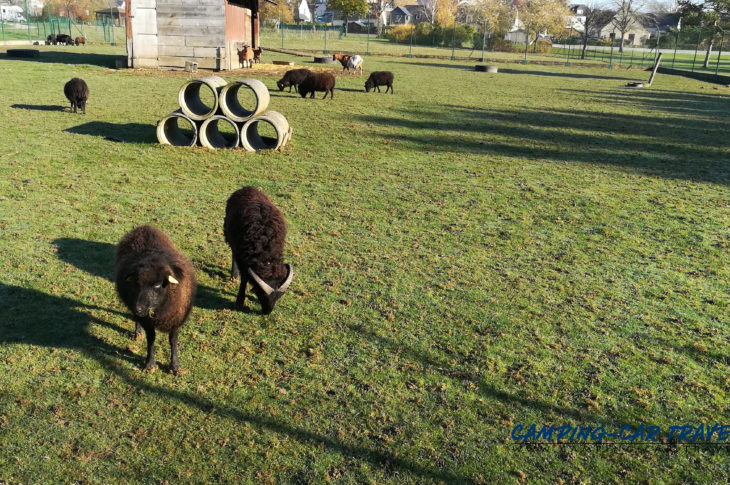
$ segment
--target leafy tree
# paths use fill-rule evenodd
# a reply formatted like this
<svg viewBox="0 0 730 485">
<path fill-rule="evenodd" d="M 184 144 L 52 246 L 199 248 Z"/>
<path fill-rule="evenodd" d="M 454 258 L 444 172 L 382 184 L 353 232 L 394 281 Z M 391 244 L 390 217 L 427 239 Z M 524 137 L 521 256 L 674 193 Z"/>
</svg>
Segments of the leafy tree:
<svg viewBox="0 0 730 485">
<path fill-rule="evenodd" d="M 294 23 L 293 8 L 292 4 L 289 3 L 282 0 L 278 0 L 277 5 L 270 4 L 272 3 L 261 1 L 259 7 L 259 16 L 261 21 L 272 20 L 281 20 L 285 23 Z"/>
<path fill-rule="evenodd" d="M 557 34 L 564 30 L 565 20 L 571 14 L 564 0 L 524 0 L 517 5 L 519 18 L 523 25 L 526 33 L 525 44 L 525 55 L 527 55 L 529 44 L 530 34 L 534 32 L 536 40 L 540 32 L 546 31 L 552 34 Z"/>
<path fill-rule="evenodd" d="M 329 0 L 328 4 L 331 9 L 342 13 L 345 25 L 345 34 L 347 34 L 347 27 L 348 19 L 357 13 L 361 15 L 366 15 L 370 9 L 366 0 Z"/>
<path fill-rule="evenodd" d="M 436 7 L 434 15 L 434 22 L 444 26 L 455 24 L 455 20 L 458 9 L 458 0 L 436 0 Z"/>
</svg>

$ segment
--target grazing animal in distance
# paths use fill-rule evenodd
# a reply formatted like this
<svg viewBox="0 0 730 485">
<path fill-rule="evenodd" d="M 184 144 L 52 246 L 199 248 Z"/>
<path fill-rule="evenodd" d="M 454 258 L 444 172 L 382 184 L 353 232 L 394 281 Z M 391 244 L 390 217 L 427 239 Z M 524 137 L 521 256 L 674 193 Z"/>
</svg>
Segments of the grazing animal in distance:
<svg viewBox="0 0 730 485">
<path fill-rule="evenodd" d="M 45 44 L 48 45 L 56 45 L 57 42 L 55 34 L 50 34 L 49 36 L 48 34 Z"/>
<path fill-rule="evenodd" d="M 86 41 L 85 37 L 81 36 L 77 36 L 74 41 L 76 46 L 83 45 L 87 44 L 86 43 Z"/>
<path fill-rule="evenodd" d="M 71 104 L 71 108 L 75 114 L 78 108 L 81 108 L 83 114 L 85 114 L 85 108 L 89 95 L 89 89 L 85 81 L 79 78 L 73 78 L 67 82 L 64 87 L 64 94 Z"/>
<path fill-rule="evenodd" d="M 242 311 L 245 307 L 246 287 L 250 283 L 260 303 L 263 315 L 271 313 L 276 303 L 288 288 L 293 278 L 292 266 L 284 263 L 283 256 L 286 234 L 286 225 L 281 211 L 268 199 L 264 193 L 248 185 L 234 192 L 227 201 L 224 224 L 224 236 L 232 252 L 231 278 L 241 277 L 236 303 L 236 308 Z"/>
<path fill-rule="evenodd" d="M 325 99 L 328 93 L 330 94 L 330 99 L 333 99 L 333 90 L 335 86 L 335 79 L 332 74 L 327 72 L 319 73 L 313 72 L 302 81 L 299 85 L 299 93 L 303 99 L 304 98 L 311 93 L 311 98 L 315 98 L 315 91 L 324 91 L 325 93 L 322 99 Z"/>
<path fill-rule="evenodd" d="M 261 55 L 263 51 L 261 47 L 260 46 L 258 47 L 253 49 L 253 62 L 256 63 L 260 63 L 261 61 Z"/>
<path fill-rule="evenodd" d="M 369 77 L 365 83 L 365 89 L 367 93 L 372 89 L 377 89 L 378 92 L 380 92 L 379 86 L 383 85 L 387 86 L 385 92 L 387 93 L 389 88 L 392 95 L 394 92 L 393 87 L 393 83 L 394 77 L 393 73 L 389 71 L 376 71 L 371 73 Z"/>
<path fill-rule="evenodd" d="M 362 75 L 362 70 L 363 58 L 358 55 L 354 55 L 348 59 L 346 69 L 347 67 L 348 73 L 352 68 L 354 73 L 359 69 Z"/>
<path fill-rule="evenodd" d="M 333 54 L 333 61 L 336 60 L 340 62 L 343 68 L 343 73 L 346 68 L 347 68 L 347 64 L 351 56 L 346 54 Z"/>
<path fill-rule="evenodd" d="M 252 48 L 248 46 L 243 46 L 239 53 L 239 63 L 242 68 L 251 67 L 253 62 L 254 56 L 254 52 Z"/>
<path fill-rule="evenodd" d="M 285 87 L 289 87 L 289 92 L 291 93 L 292 86 L 293 88 L 294 86 L 295 92 L 298 92 L 298 87 L 301 82 L 312 73 L 309 69 L 303 68 L 298 69 L 294 69 L 287 71 L 281 79 L 277 82 L 277 86 L 281 92 Z"/>
<path fill-rule="evenodd" d="M 63 44 L 64 45 L 72 45 L 74 41 L 72 37 L 70 35 L 66 34 L 57 34 L 56 37 L 56 43 L 59 45 Z"/>
<path fill-rule="evenodd" d="M 171 369 L 176 375 L 180 373 L 180 367 L 178 353 L 178 333 L 190 314 L 196 289 L 196 281 L 193 267 L 188 258 L 177 250 L 169 237 L 156 227 L 149 225 L 142 225 L 124 235 L 116 247 L 115 258 L 115 283 L 119 297 L 132 313 L 135 324 L 135 339 L 141 336 L 143 329 L 147 338 L 147 354 L 144 370 L 153 371 L 155 366 L 154 344 L 157 331 L 169 333 L 169 341 L 171 349 Z"/>
</svg>

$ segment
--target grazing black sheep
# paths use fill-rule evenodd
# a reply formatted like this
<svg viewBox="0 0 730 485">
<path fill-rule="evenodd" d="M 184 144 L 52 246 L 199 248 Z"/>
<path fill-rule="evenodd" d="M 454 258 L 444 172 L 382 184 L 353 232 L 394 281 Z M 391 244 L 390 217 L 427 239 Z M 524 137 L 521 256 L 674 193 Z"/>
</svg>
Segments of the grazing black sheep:
<svg viewBox="0 0 730 485">
<path fill-rule="evenodd" d="M 64 87 L 64 94 L 71 104 L 71 108 L 75 114 L 78 108 L 81 108 L 83 114 L 85 114 L 85 108 L 89 95 L 89 90 L 85 81 L 79 78 L 73 78 L 67 82 Z"/>
<path fill-rule="evenodd" d="M 48 45 L 56 45 L 57 41 L 56 40 L 56 35 L 54 34 L 50 34 L 49 36 L 48 34 L 45 44 Z"/>
<path fill-rule="evenodd" d="M 325 99 L 328 93 L 330 94 L 330 99 L 333 99 L 333 90 L 335 86 L 335 79 L 333 75 L 329 73 L 319 73 L 313 72 L 299 84 L 299 93 L 303 99 L 307 94 L 311 93 L 311 98 L 315 98 L 315 91 L 324 91 L 325 93 L 322 99 Z"/>
<path fill-rule="evenodd" d="M 380 92 L 379 85 L 386 85 L 386 94 L 390 88 L 392 95 L 394 92 L 393 87 L 393 83 L 394 77 L 393 73 L 389 71 L 376 71 L 371 73 L 371 74 L 365 83 L 365 89 L 367 93 L 372 89 L 377 89 L 378 92 Z"/>
<path fill-rule="evenodd" d="M 286 226 L 282 213 L 262 192 L 253 187 L 247 186 L 234 192 L 227 201 L 224 228 L 225 239 L 232 251 L 232 261 L 231 278 L 241 277 L 240 286 L 236 301 L 236 308 L 242 311 L 245 307 L 245 295 L 247 284 L 251 283 L 261 305 L 263 314 L 271 313 L 277 301 L 290 285 L 293 275 L 292 266 L 283 263 L 283 252 L 286 234 Z"/>
<path fill-rule="evenodd" d="M 294 86 L 295 92 L 298 92 L 298 87 L 300 83 L 310 75 L 312 74 L 311 70 L 304 68 L 288 70 L 284 75 L 281 80 L 277 81 L 277 85 L 280 91 L 283 91 L 284 88 L 289 87 L 289 92 L 291 93 L 292 86 L 293 88 Z"/>
<path fill-rule="evenodd" d="M 168 236 L 154 226 L 144 225 L 132 230 L 121 239 L 117 246 L 115 256 L 115 281 L 117 291 L 121 299 L 131 312 L 136 323 L 135 330 L 135 338 L 140 337 L 143 328 L 147 337 L 147 356 L 144 369 L 151 372 L 155 367 L 154 344 L 156 331 L 169 332 L 169 341 L 171 348 L 171 370 L 176 374 L 180 373 L 177 342 L 180 328 L 187 319 L 192 308 L 196 287 L 194 269 L 189 259 L 177 250 Z"/>
</svg>

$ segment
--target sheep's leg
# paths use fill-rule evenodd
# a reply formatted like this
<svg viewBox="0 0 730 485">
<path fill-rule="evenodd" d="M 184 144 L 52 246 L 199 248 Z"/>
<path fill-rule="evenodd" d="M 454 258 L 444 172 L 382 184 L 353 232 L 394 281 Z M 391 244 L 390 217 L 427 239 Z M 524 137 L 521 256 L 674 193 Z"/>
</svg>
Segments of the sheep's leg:
<svg viewBox="0 0 730 485">
<path fill-rule="evenodd" d="M 82 112 L 85 116 L 85 102 L 81 105 L 82 111 Z"/>
<path fill-rule="evenodd" d="M 375 84 L 377 85 L 375 86 L 378 92 L 380 93 L 382 91 L 379 89 L 379 85 Z"/>
<path fill-rule="evenodd" d="M 156 365 L 154 351 L 154 344 L 156 335 L 154 327 L 150 325 L 150 328 L 144 328 L 147 336 L 147 356 L 144 369 L 146 371 L 153 371 Z"/>
<path fill-rule="evenodd" d="M 235 257 L 236 256 L 232 255 L 231 277 L 231 279 L 235 279 L 239 277 L 240 275 L 240 271 L 236 262 Z"/>
<path fill-rule="evenodd" d="M 237 310 L 241 311 L 245 309 L 246 289 L 248 281 L 248 276 L 242 276 L 241 279 L 239 290 L 236 301 L 235 306 Z"/>
<path fill-rule="evenodd" d="M 169 335 L 169 340 L 171 351 L 171 369 L 174 374 L 177 375 L 180 373 L 180 367 L 178 353 L 178 336 L 180 326 L 172 329 Z"/>
<path fill-rule="evenodd" d="M 143 330 L 142 326 L 137 322 L 135 324 L 135 330 L 132 339 L 136 341 L 137 340 L 142 336 Z"/>
</svg>

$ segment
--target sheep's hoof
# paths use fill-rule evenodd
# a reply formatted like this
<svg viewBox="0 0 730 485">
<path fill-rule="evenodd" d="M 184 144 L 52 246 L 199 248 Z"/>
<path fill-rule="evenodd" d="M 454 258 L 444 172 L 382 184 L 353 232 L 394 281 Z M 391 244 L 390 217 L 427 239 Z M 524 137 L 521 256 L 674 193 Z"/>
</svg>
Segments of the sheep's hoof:
<svg viewBox="0 0 730 485">
<path fill-rule="evenodd" d="M 187 374 L 188 372 L 186 369 L 178 367 L 179 368 L 171 368 L 171 373 L 176 376 L 181 376 Z"/>
</svg>

